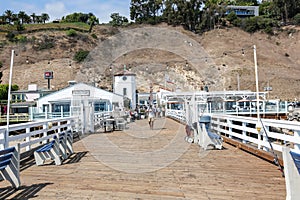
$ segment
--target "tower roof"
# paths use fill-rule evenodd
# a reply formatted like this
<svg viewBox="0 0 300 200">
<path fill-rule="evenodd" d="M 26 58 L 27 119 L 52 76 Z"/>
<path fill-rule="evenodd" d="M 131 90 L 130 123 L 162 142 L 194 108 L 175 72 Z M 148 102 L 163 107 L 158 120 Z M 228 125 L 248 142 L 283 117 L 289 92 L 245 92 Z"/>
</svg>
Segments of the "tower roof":
<svg viewBox="0 0 300 200">
<path fill-rule="evenodd" d="M 120 71 L 115 73 L 114 76 L 125 76 L 123 75 L 128 76 L 136 76 L 136 74 L 131 72 L 131 71 L 126 70 L 122 70 Z"/>
</svg>

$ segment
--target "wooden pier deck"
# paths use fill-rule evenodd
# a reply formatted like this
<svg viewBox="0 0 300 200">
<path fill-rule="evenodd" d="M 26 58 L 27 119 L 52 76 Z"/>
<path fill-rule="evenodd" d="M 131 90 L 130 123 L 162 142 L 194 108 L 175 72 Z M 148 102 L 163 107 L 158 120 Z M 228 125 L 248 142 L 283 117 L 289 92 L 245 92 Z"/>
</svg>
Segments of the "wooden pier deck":
<svg viewBox="0 0 300 200">
<path fill-rule="evenodd" d="M 105 133 L 91 134 L 74 143 L 75 153 L 59 167 L 49 163 L 43 166 L 36 166 L 32 158 L 21 165 L 21 179 L 22 185 L 19 190 L 12 189 L 7 181 L 0 182 L 0 199 L 61 199 L 65 200 L 100 199 L 198 199 L 285 199 L 286 192 L 284 178 L 275 166 L 261 159 L 226 144 L 224 150 L 218 150 L 202 151 L 197 144 L 189 144 L 184 141 L 185 131 L 184 126 L 170 119 L 157 119 L 154 129 L 150 131 L 146 120 L 141 120 L 130 124 L 128 130 Z"/>
</svg>

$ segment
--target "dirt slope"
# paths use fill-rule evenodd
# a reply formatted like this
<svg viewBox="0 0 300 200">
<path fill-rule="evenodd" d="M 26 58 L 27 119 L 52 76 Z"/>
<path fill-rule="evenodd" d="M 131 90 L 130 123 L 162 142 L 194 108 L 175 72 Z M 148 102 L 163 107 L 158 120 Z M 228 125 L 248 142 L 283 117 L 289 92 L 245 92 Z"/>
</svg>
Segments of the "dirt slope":
<svg viewBox="0 0 300 200">
<path fill-rule="evenodd" d="M 201 35 L 197 35 L 186 31 L 179 27 L 169 27 L 165 24 L 158 27 L 170 28 L 186 34 L 201 45 L 214 61 L 214 68 L 217 68 L 220 74 L 220 80 L 214 80 L 215 82 L 222 81 L 222 87 L 217 88 L 217 90 L 238 90 L 238 79 L 241 90 L 250 90 L 255 91 L 255 74 L 254 70 L 253 45 L 257 46 L 257 54 L 259 81 L 260 90 L 269 85 L 274 90 L 269 93 L 269 98 L 279 98 L 285 100 L 289 100 L 300 99 L 300 36 L 298 27 L 289 27 L 275 36 L 271 36 L 261 33 L 249 34 L 235 28 L 225 29 L 216 29 Z M 51 82 L 51 89 L 55 90 L 60 89 L 66 86 L 68 81 L 76 79 L 76 75 L 82 67 L 86 67 L 79 63 L 75 63 L 72 59 L 75 53 L 80 49 L 89 50 L 93 50 L 99 42 L 108 39 L 115 34 L 123 30 L 104 26 L 96 26 L 94 32 L 97 36 L 98 40 L 85 33 L 80 33 L 74 38 L 67 37 L 65 31 L 52 31 L 27 34 L 27 38 L 35 38 L 34 42 L 16 46 L 19 55 L 14 59 L 13 84 L 19 85 L 21 89 L 26 89 L 28 84 L 36 83 L 41 88 L 47 88 L 47 81 L 43 79 L 43 72 L 46 70 L 54 71 L 54 78 Z M 154 90 L 156 90 L 161 86 L 166 86 L 171 89 L 179 88 L 183 91 L 190 90 L 198 90 L 202 89 L 204 85 L 212 83 L 205 83 L 203 79 L 199 78 L 198 70 L 192 66 L 187 67 L 185 59 L 169 52 L 153 49 L 140 49 L 121 56 L 112 63 L 121 70 L 124 64 L 134 72 L 137 76 L 138 90 L 148 92 L 150 83 L 154 84 Z M 109 89 L 111 88 L 111 80 L 112 76 L 108 66 L 101 66 L 105 69 L 103 74 L 92 74 L 88 75 L 87 79 L 99 87 Z M 0 49 L 0 58 L 4 65 L 2 68 L 3 74 L 2 83 L 8 83 L 8 77 L 11 46 L 6 46 Z M 45 40 L 54 42 L 54 47 L 46 50 L 36 51 L 34 47 Z M 166 74 L 174 84 L 165 83 L 165 76 Z M 30 63 L 25 63 L 27 58 Z M 151 71 L 146 71 L 147 66 Z M 241 53 L 244 48 L 244 55 Z"/>
</svg>

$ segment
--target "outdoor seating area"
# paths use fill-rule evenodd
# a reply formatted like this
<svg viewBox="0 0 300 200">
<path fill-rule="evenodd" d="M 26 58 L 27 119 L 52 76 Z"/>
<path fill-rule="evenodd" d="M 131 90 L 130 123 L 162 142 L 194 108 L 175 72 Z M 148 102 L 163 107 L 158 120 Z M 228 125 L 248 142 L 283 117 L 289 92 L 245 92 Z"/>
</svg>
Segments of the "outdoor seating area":
<svg viewBox="0 0 300 200">
<path fill-rule="evenodd" d="M 14 147 L 10 147 L 2 150 L 0 152 L 0 180 L 8 180 L 14 188 L 19 188 L 21 184 L 20 179 L 20 144 L 19 144 Z"/>
</svg>

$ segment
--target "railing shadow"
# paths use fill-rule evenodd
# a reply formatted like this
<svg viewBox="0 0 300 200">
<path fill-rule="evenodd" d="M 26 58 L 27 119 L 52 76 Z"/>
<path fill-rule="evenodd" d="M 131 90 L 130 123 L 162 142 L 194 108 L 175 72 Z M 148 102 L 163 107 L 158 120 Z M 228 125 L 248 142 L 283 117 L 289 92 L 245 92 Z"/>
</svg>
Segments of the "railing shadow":
<svg viewBox="0 0 300 200">
<path fill-rule="evenodd" d="M 32 155 L 29 156 L 21 160 L 20 165 L 20 171 L 23 171 L 28 168 L 34 165 L 35 165 L 35 163 L 34 156 Z"/>
<path fill-rule="evenodd" d="M 10 186 L 5 188 L 0 188 L 0 199 L 24 199 L 34 198 L 38 196 L 36 194 L 48 185 L 54 184 L 52 183 L 42 183 L 40 184 L 34 184 L 30 186 L 21 186 L 20 188 L 16 189 Z"/>
<path fill-rule="evenodd" d="M 83 152 L 79 152 L 75 153 L 68 159 L 64 162 L 62 163 L 65 164 L 71 164 L 78 163 L 88 152 L 89 151 L 85 151 Z"/>
</svg>

